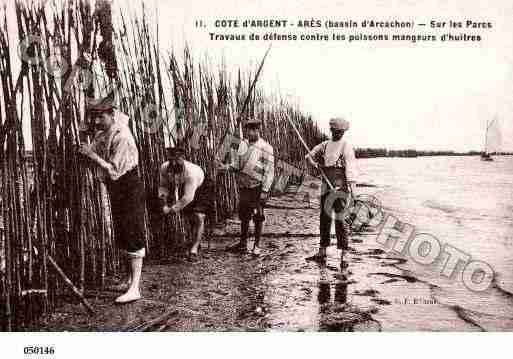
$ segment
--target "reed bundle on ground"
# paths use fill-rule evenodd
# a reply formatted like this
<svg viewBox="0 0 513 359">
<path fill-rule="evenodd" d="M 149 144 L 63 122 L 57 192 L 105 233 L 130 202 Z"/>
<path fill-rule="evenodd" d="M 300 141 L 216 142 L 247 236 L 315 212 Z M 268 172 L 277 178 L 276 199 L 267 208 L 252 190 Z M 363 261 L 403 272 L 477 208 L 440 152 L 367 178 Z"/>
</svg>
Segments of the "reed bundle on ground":
<svg viewBox="0 0 513 359">
<path fill-rule="evenodd" d="M 240 135 L 239 117 L 249 114 L 261 119 L 263 124 L 263 137 L 272 144 L 279 159 L 299 168 L 304 168 L 304 154 L 284 116 L 292 118 L 310 146 L 319 142 L 322 134 L 313 121 L 294 106 L 266 94 L 258 87 L 248 95 L 252 75 L 239 69 L 235 76 L 224 67 L 214 68 L 194 61 L 188 49 L 182 55 L 161 52 L 157 28 L 151 29 L 145 14 L 128 19 L 120 14 L 119 26 L 112 26 L 110 1 L 97 1 L 94 7 L 86 0 L 69 0 L 58 6 L 49 2 L 35 3 L 14 2 L 11 9 L 4 9 L 0 25 L 0 141 L 1 188 L 0 199 L 2 219 L 0 230 L 0 330 L 20 330 L 37 321 L 41 314 L 50 312 L 69 294 L 76 294 L 78 300 L 85 289 L 104 287 L 107 278 L 120 270 L 119 254 L 113 242 L 107 194 L 104 187 L 77 152 L 77 144 L 91 140 L 86 131 L 85 105 L 87 98 L 103 96 L 114 90 L 121 111 L 126 113 L 140 152 L 140 170 L 147 196 L 146 209 L 147 241 L 150 259 L 168 258 L 186 237 L 186 227 L 182 216 L 163 218 L 157 198 L 159 165 L 165 160 L 165 148 L 182 142 L 191 160 L 201 165 L 215 185 L 216 210 L 209 217 L 210 223 L 217 223 L 232 215 L 236 206 L 238 193 L 234 175 L 218 173 L 216 169 L 218 146 L 227 134 Z M 9 22 L 16 22 L 17 34 L 10 33 Z M 250 104 L 243 115 L 242 104 L 248 96 Z M 20 48 L 21 60 L 14 49 Z M 277 177 L 287 175 L 278 170 Z"/>
</svg>

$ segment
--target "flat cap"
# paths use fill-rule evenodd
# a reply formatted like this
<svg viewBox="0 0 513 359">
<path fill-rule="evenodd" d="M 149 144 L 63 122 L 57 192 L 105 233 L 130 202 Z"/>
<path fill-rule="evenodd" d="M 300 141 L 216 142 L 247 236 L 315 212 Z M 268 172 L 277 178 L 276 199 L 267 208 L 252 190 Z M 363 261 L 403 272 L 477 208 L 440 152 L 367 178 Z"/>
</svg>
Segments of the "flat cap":
<svg viewBox="0 0 513 359">
<path fill-rule="evenodd" d="M 332 128 L 340 130 L 348 130 L 350 126 L 350 125 L 349 121 L 348 121 L 342 117 L 334 117 L 336 118 L 331 118 L 329 121 L 330 128 Z"/>
<path fill-rule="evenodd" d="M 172 157 L 175 157 L 184 156 L 186 152 L 184 147 L 181 145 L 177 145 L 179 146 L 171 147 L 167 148 L 166 154 L 168 159 Z"/>
<path fill-rule="evenodd" d="M 110 111 L 116 107 L 115 102 L 115 95 L 112 90 L 106 97 L 98 99 L 86 98 L 86 109 L 88 113 L 100 113 Z"/>
<path fill-rule="evenodd" d="M 244 121 L 244 127 L 249 126 L 260 126 L 261 124 L 261 120 L 257 119 L 253 117 L 250 117 Z"/>
</svg>

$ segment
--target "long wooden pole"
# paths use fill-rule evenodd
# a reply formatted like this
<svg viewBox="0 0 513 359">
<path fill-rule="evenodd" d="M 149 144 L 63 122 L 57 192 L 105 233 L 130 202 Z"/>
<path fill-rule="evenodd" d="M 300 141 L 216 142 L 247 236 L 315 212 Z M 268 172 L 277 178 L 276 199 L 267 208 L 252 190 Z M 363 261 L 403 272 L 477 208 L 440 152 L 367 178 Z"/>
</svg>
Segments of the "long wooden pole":
<svg viewBox="0 0 513 359">
<path fill-rule="evenodd" d="M 49 255 L 47 255 L 47 259 L 50 263 L 54 269 L 61 277 L 66 285 L 70 288 L 77 298 L 79 298 L 82 303 L 91 314 L 95 314 L 95 310 L 93 308 L 86 299 L 81 292 L 72 282 L 58 265 L 53 258 Z"/>
<path fill-rule="evenodd" d="M 291 119 L 286 115 L 284 116 L 288 121 L 289 123 L 292 127 L 296 135 L 300 142 L 306 150 L 308 154 L 310 153 L 310 149 L 306 143 L 303 139 L 300 133 Z M 331 190 L 335 189 L 333 185 L 330 181 L 321 167 L 318 167 L 320 171 L 321 175 L 324 180 L 328 185 L 330 189 Z"/>
</svg>

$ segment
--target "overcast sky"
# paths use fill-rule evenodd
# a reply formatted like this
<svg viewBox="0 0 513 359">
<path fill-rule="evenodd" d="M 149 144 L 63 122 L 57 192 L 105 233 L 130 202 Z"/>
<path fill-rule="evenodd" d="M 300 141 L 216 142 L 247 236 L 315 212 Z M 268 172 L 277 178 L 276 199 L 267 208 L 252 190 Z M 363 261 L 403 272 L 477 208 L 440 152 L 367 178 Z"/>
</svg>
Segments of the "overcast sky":
<svg viewBox="0 0 513 359">
<path fill-rule="evenodd" d="M 265 41 L 211 41 L 209 33 L 250 33 L 248 29 L 215 28 L 214 23 L 216 19 L 284 19 L 294 23 L 300 20 L 353 20 L 360 22 L 365 19 L 410 21 L 429 24 L 431 20 L 492 22 L 492 28 L 483 30 L 451 29 L 434 29 L 417 26 L 410 30 L 375 29 L 371 31 L 358 28 L 338 30 L 338 34 L 377 33 L 433 34 L 438 36 L 450 32 L 454 34 L 468 33 L 482 36 L 482 42 L 421 43 L 373 41 L 369 42 L 319 41 L 274 42 L 259 83 L 267 92 L 287 96 L 313 117 L 323 129 L 327 129 L 329 117 L 345 115 L 352 124 L 347 136 L 356 147 L 377 147 L 467 151 L 483 149 L 486 122 L 497 116 L 502 126 L 503 150 L 513 152 L 513 1 L 438 0 L 422 1 L 399 0 L 301 1 L 250 0 L 183 1 L 145 0 L 153 24 L 159 24 L 161 48 L 163 54 L 171 49 L 181 51 L 187 41 L 198 61 L 207 55 L 213 65 L 224 62 L 235 75 L 238 68 L 255 70 L 270 43 Z M 138 12 L 141 1 L 114 0 L 114 12 L 119 15 L 119 10 Z M 267 32 L 290 33 L 301 35 L 304 31 L 295 27 L 256 30 L 261 36 Z M 206 28 L 198 28 L 193 25 L 201 18 L 206 24 Z M 15 18 L 10 16 L 9 27 L 16 33 Z M 310 30 L 310 34 L 331 32 L 323 29 Z"/>
<path fill-rule="evenodd" d="M 492 22 L 492 29 L 483 30 L 415 28 L 404 32 L 441 35 L 448 32 L 481 34 L 482 42 L 421 44 L 381 42 L 274 42 L 265 67 L 261 84 L 270 92 L 278 91 L 297 100 L 306 112 L 311 113 L 320 126 L 326 129 L 329 116 L 343 114 L 351 120 L 352 128 L 347 134 L 356 147 L 383 146 L 391 148 L 478 150 L 483 148 L 485 123 L 497 116 L 502 122 L 504 150 L 513 151 L 512 91 L 513 87 L 513 4 L 512 0 L 491 2 L 459 0 L 410 1 L 406 0 L 378 1 L 240 1 L 230 0 L 204 1 L 174 1 L 152 0 L 146 2 L 150 10 L 158 8 L 157 15 L 163 49 L 171 46 L 180 50 L 186 40 L 198 56 L 208 54 L 212 62 L 224 60 L 230 69 L 256 67 L 267 47 L 269 42 L 230 41 L 211 41 L 208 32 L 225 33 L 249 33 L 247 29 L 228 29 L 214 28 L 215 19 L 235 19 L 258 18 L 286 19 L 290 22 L 305 19 L 337 20 L 394 19 L 428 24 L 432 20 L 479 21 Z M 304 31 L 295 28 L 267 30 L 275 32 L 300 34 Z M 207 27 L 200 30 L 193 25 L 196 19 L 203 19 Z M 346 34 L 363 32 L 361 28 L 338 30 Z M 383 33 L 391 31 L 376 29 L 373 33 Z M 327 33 L 327 29 L 319 29 L 318 33 Z M 124 3 L 118 0 L 116 4 L 125 7 Z M 137 8 L 136 2 L 132 2 L 132 8 Z"/>
</svg>

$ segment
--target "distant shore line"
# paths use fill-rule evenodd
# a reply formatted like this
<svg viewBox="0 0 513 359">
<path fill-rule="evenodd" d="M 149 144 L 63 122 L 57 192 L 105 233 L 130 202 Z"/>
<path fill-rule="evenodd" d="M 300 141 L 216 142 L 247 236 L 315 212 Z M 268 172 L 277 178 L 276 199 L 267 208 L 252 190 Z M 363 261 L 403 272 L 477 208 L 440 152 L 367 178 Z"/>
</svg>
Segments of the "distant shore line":
<svg viewBox="0 0 513 359">
<path fill-rule="evenodd" d="M 484 153 L 481 151 L 455 152 L 457 151 L 423 151 L 408 149 L 410 150 L 390 150 L 384 149 L 362 148 L 355 148 L 355 154 L 356 158 L 365 158 L 388 157 L 410 157 L 433 156 L 479 156 Z M 513 155 L 513 152 L 496 152 L 494 153 L 490 153 L 490 155 L 495 156 L 509 156 Z"/>
<path fill-rule="evenodd" d="M 430 151 L 406 150 L 389 150 L 385 149 L 363 148 L 355 148 L 355 158 L 366 158 L 389 157 L 414 157 L 437 156 L 480 156 L 484 153 L 481 151 L 457 152 L 453 151 Z M 512 156 L 513 152 L 494 152 L 488 154 L 492 156 Z M 28 150 L 25 153 L 25 160 L 31 161 L 33 155 L 32 151 Z"/>
</svg>

